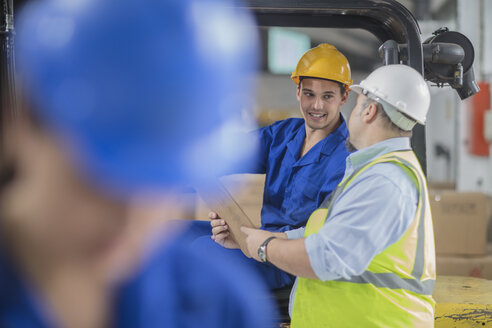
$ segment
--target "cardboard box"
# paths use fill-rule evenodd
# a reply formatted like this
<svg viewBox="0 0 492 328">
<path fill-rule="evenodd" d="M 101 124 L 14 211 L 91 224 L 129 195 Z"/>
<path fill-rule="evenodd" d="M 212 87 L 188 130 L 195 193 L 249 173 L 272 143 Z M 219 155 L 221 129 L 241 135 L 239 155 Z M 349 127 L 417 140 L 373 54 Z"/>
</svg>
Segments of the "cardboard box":
<svg viewBox="0 0 492 328">
<path fill-rule="evenodd" d="M 259 227 L 261 224 L 261 211 L 263 200 L 263 192 L 265 176 L 264 174 L 237 174 L 226 176 L 221 178 L 221 180 L 233 197 L 249 218 Z M 199 196 L 197 196 L 196 214 L 195 216 L 197 220 L 208 220 L 208 214 L 210 210 Z"/>
<path fill-rule="evenodd" d="M 447 190 L 431 190 L 429 194 L 430 198 L 430 202 L 434 225 L 434 230 L 436 245 L 436 253 L 439 255 L 484 255 L 486 251 L 487 228 L 490 212 L 489 199 L 487 195 L 480 193 L 463 193 Z"/>
<path fill-rule="evenodd" d="M 487 254 L 484 256 L 472 257 L 468 256 L 443 256 L 438 255 L 436 259 L 436 263 L 437 275 L 444 275 L 465 276 L 489 279 L 492 279 L 492 244 L 489 244 Z"/>
<path fill-rule="evenodd" d="M 431 181 L 428 181 L 427 184 L 428 188 L 434 190 L 434 189 L 445 190 L 455 190 L 456 188 L 456 184 L 453 182 L 432 181 Z"/>
</svg>

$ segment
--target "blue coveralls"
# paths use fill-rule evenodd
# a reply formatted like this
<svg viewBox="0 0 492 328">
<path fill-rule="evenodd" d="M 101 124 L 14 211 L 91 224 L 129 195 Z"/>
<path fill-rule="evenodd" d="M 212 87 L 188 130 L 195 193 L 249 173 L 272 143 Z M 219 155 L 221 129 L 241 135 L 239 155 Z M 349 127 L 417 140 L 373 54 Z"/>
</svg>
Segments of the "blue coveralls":
<svg viewBox="0 0 492 328">
<path fill-rule="evenodd" d="M 305 226 L 310 214 L 316 210 L 327 196 L 334 190 L 343 177 L 346 164 L 345 160 L 349 153 L 344 145 L 348 135 L 348 131 L 345 121 L 333 132 L 309 150 L 303 157 L 299 158 L 305 135 L 305 127 L 304 120 L 299 118 L 290 118 L 259 129 L 260 145 L 260 152 L 258 161 L 254 169 L 246 173 L 257 173 L 266 174 L 262 208 L 261 213 L 261 228 L 270 231 L 286 231 Z M 193 242 L 192 247 L 201 250 L 205 255 L 210 249 L 222 254 L 233 253 L 244 262 L 253 267 L 265 278 L 267 284 L 271 289 L 280 288 L 293 283 L 294 277 L 269 264 L 263 264 L 244 256 L 240 250 L 228 250 L 215 243 L 210 239 L 211 231 L 210 223 L 206 221 L 195 221 L 193 225 L 194 232 L 198 238 Z"/>
<path fill-rule="evenodd" d="M 254 272 L 229 256 L 223 257 L 214 256 L 205 260 L 201 255 L 189 248 L 189 230 L 172 241 L 167 241 L 154 250 L 136 275 L 115 289 L 113 322 L 112 327 L 121 328 L 194 328 L 198 327 L 219 328 L 269 328 L 275 326 L 276 310 L 270 299 L 262 279 Z M 0 254 L 0 328 L 49 328 L 58 327 L 33 288 L 29 288 L 27 283 L 8 261 L 4 254 Z"/>
</svg>

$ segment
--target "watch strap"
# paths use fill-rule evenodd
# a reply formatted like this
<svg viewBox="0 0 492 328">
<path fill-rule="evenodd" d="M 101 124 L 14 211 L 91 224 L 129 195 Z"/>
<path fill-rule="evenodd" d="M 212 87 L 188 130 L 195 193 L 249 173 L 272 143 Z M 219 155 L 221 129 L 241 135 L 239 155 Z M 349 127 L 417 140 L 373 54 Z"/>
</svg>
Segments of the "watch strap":
<svg viewBox="0 0 492 328">
<path fill-rule="evenodd" d="M 259 253 L 259 250 L 263 248 L 265 257 L 265 261 L 263 262 L 269 262 L 267 261 L 266 252 L 266 248 L 269 242 L 272 241 L 272 240 L 278 238 L 275 236 L 271 236 L 267 238 L 260 246 L 258 250 Z"/>
</svg>

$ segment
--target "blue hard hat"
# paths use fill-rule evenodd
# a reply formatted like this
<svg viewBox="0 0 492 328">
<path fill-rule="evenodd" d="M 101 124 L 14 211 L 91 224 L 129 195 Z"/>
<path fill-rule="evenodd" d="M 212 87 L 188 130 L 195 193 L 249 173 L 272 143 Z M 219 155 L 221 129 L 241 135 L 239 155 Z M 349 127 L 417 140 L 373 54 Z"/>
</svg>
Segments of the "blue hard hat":
<svg viewBox="0 0 492 328">
<path fill-rule="evenodd" d="M 258 49 L 257 31 L 252 16 L 231 2 L 223 0 L 46 0 L 27 4 L 19 18 L 16 41 L 19 70 L 35 115 L 61 138 L 80 169 L 95 181 L 118 192 L 126 193 L 142 189 L 161 189 L 177 184 L 194 182 L 200 179 L 237 169 L 237 165 L 246 166 L 252 162 L 256 144 L 240 131 L 252 100 L 253 76 L 257 67 Z"/>
</svg>

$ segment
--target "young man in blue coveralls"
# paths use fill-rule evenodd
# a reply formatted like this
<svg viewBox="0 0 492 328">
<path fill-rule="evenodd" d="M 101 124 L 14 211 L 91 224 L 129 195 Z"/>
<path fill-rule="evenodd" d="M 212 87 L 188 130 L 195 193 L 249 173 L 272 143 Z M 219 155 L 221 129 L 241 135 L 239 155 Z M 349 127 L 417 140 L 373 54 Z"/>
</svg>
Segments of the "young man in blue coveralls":
<svg viewBox="0 0 492 328">
<path fill-rule="evenodd" d="M 349 87 L 352 83 L 349 63 L 343 54 L 330 44 L 320 44 L 303 55 L 291 77 L 297 86 L 297 96 L 303 118 L 293 118 L 280 121 L 259 130 L 260 149 L 257 165 L 249 173 L 266 173 L 261 220 L 261 228 L 273 232 L 284 232 L 305 226 L 309 216 L 337 186 L 343 176 L 346 158 L 349 154 L 345 146 L 345 141 L 348 135 L 347 127 L 339 109 L 347 100 Z M 246 257 L 238 250 L 225 250 L 237 247 L 231 240 L 215 239 L 216 245 L 210 239 L 210 225 L 206 222 L 198 222 L 193 224 L 209 234 L 197 239 L 192 246 L 204 252 L 234 253 L 236 257 L 257 270 L 265 279 L 269 287 L 274 289 L 290 285 L 295 281 L 293 276 L 268 264 L 259 263 Z M 215 234 L 229 227 L 218 224 L 223 221 L 214 213 L 209 214 Z"/>
<path fill-rule="evenodd" d="M 18 120 L 8 125 L 0 192 L 0 327 L 17 328 L 60 327 L 83 328 L 124 327 L 138 328 L 159 327 L 271 327 L 275 313 L 262 281 L 253 271 L 227 256 L 204 260 L 186 245 L 187 233 L 184 226 L 171 226 L 162 216 L 175 218 L 173 189 L 235 168 L 227 142 L 239 143 L 233 158 L 250 158 L 242 151 L 253 148 L 245 138 L 227 131 L 240 115 L 238 108 L 246 106 L 252 89 L 246 78 L 256 71 L 257 35 L 251 17 L 227 1 L 219 0 L 44 0 L 30 3 L 19 19 L 17 38 L 18 69 L 22 74 L 23 111 Z M 221 162 L 211 167 L 197 160 L 204 152 L 212 155 Z M 237 108 L 219 110 L 232 98 Z"/>
</svg>

